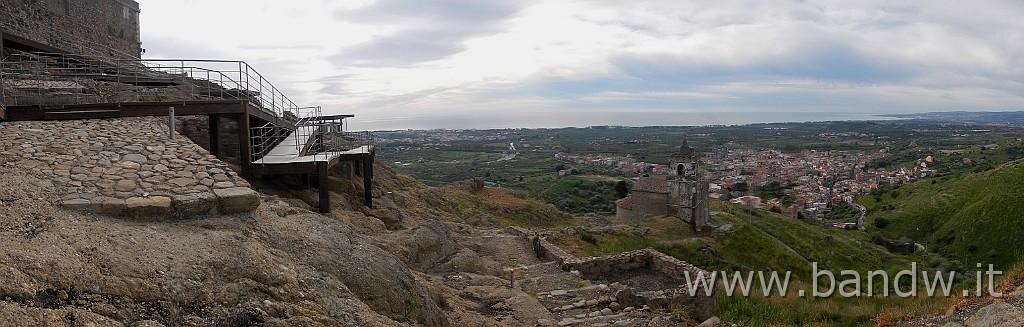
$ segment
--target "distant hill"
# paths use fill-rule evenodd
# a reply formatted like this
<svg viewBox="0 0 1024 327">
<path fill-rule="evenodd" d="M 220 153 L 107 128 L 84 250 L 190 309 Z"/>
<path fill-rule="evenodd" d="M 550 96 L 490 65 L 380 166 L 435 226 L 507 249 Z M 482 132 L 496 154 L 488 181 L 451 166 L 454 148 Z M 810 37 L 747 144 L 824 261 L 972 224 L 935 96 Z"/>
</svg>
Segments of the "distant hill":
<svg viewBox="0 0 1024 327">
<path fill-rule="evenodd" d="M 897 114 L 879 115 L 885 117 L 890 117 L 948 122 L 963 123 L 986 124 L 1005 124 L 1021 126 L 1024 125 L 1024 111 L 1002 112 L 980 112 L 958 111 L 952 111 L 950 112 L 935 112 L 904 114 Z"/>
<path fill-rule="evenodd" d="M 863 196 L 859 200 L 869 211 L 868 221 L 887 237 L 893 238 L 905 237 L 926 245 L 930 251 L 937 252 L 951 259 L 959 260 L 966 266 L 973 268 L 975 263 L 992 264 L 1006 269 L 1024 257 L 1024 187 L 1024 161 L 1015 161 L 984 172 L 926 180 Z"/>
</svg>

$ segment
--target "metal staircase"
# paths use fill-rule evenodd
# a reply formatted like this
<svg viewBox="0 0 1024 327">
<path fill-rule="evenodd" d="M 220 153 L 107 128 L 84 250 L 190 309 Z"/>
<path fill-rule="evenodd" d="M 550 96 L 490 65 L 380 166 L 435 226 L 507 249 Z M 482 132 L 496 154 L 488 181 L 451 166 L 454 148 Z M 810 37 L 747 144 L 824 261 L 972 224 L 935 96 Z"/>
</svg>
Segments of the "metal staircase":
<svg viewBox="0 0 1024 327">
<path fill-rule="evenodd" d="M 285 119 L 293 123 L 289 125 L 274 125 L 269 123 L 251 128 L 252 142 L 252 163 L 261 165 L 296 162 L 330 161 L 344 154 L 368 153 L 373 146 L 372 139 L 368 132 L 355 133 L 346 131 L 344 119 L 354 117 L 353 115 L 343 115 L 323 116 L 321 106 L 299 108 L 284 113 Z"/>
</svg>

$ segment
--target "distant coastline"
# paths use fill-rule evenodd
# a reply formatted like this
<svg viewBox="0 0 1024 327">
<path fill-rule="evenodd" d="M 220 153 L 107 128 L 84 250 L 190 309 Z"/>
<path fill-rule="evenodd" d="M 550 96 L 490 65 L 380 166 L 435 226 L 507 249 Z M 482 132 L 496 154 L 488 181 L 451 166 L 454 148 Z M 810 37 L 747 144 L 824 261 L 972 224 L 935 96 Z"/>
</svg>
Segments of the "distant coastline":
<svg viewBox="0 0 1024 327">
<path fill-rule="evenodd" d="M 1024 111 L 979 112 L 967 111 L 948 111 L 946 112 L 933 112 L 902 114 L 882 114 L 878 116 L 896 118 L 929 120 L 961 123 L 994 124 L 1024 125 Z"/>
<path fill-rule="evenodd" d="M 644 127 L 646 126 L 712 126 L 717 125 L 730 126 L 766 123 L 792 123 L 838 121 L 871 121 L 905 119 L 907 117 L 895 117 L 878 113 L 823 112 L 623 112 L 528 112 L 461 115 L 427 115 L 384 117 L 363 117 L 359 115 L 352 121 L 352 125 L 367 130 L 396 130 L 413 129 L 417 130 L 438 129 L 497 129 L 520 128 L 555 128 L 605 126 Z"/>
</svg>

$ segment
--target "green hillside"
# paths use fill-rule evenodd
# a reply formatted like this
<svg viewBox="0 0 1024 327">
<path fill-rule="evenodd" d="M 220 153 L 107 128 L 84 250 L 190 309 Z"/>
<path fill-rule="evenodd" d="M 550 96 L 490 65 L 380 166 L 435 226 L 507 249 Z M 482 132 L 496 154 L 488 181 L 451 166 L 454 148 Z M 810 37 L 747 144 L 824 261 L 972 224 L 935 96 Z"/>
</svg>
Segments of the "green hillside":
<svg viewBox="0 0 1024 327">
<path fill-rule="evenodd" d="M 932 270 L 925 256 L 893 254 L 873 243 L 867 233 L 839 229 L 792 219 L 775 213 L 716 201 L 712 207 L 712 225 L 717 226 L 711 236 L 695 237 L 687 225 L 675 217 L 658 217 L 622 222 L 634 228 L 604 233 L 582 233 L 556 239 L 557 244 L 579 256 L 610 254 L 648 247 L 653 248 L 710 271 L 761 271 L 792 272 L 791 292 L 785 298 L 777 295 L 766 298 L 757 291 L 750 297 L 719 295 L 719 316 L 728 321 L 743 322 L 749 325 L 822 325 L 871 326 L 883 320 L 929 314 L 946 306 L 948 298 L 914 297 L 904 299 L 880 297 L 841 298 L 836 296 L 825 298 L 801 297 L 793 294 L 797 289 L 811 290 L 812 262 L 817 262 L 820 270 L 854 270 L 866 275 L 866 271 L 886 270 L 890 276 L 916 262 L 920 270 Z M 876 286 L 874 292 L 881 295 L 881 289 Z"/>
<path fill-rule="evenodd" d="M 751 209 L 741 206 L 717 202 L 713 206 L 712 224 L 718 226 L 713 237 L 694 238 L 689 226 L 674 217 L 659 217 L 625 222 L 641 230 L 650 230 L 645 235 L 639 235 L 635 232 L 606 233 L 592 236 L 595 241 L 589 242 L 575 238 L 559 238 L 557 242 L 579 255 L 612 254 L 647 247 L 653 247 L 661 251 L 710 270 L 736 271 L 756 270 L 793 271 L 795 279 L 807 279 L 811 274 L 811 262 L 817 262 L 819 269 L 851 270 L 905 269 L 911 261 L 922 261 L 921 257 L 892 254 L 880 246 L 873 244 L 867 234 L 853 231 L 848 231 L 807 223 L 763 210 Z"/>
<path fill-rule="evenodd" d="M 526 190 L 531 197 L 539 199 L 556 206 L 561 210 L 576 214 L 595 213 L 614 213 L 615 208 L 613 202 L 617 199 L 615 187 L 618 182 L 625 179 L 600 175 L 573 175 L 561 177 L 551 174 L 525 178 L 523 182 L 509 184 L 515 187 L 520 187 Z"/>
<path fill-rule="evenodd" d="M 869 209 L 868 223 L 889 239 L 906 238 L 925 245 L 929 251 L 938 253 L 950 259 L 959 261 L 971 269 L 976 263 L 993 264 L 998 268 L 1005 269 L 1024 258 L 1024 161 L 1015 161 L 989 171 L 963 175 L 959 177 L 946 177 L 923 181 L 879 191 L 860 197 L 859 202 Z"/>
</svg>

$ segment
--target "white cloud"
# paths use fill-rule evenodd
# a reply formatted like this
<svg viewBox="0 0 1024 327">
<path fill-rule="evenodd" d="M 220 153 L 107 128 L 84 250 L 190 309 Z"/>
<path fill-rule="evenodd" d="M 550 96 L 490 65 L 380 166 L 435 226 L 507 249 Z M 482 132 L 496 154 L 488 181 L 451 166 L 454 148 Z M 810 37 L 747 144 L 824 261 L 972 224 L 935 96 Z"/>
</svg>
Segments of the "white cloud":
<svg viewBox="0 0 1024 327">
<path fill-rule="evenodd" d="M 657 0 L 617 1 L 548 1 L 526 2 L 455 0 L 300 1 L 175 1 L 141 0 L 143 40 L 149 54 L 162 57 L 225 56 L 250 62 L 299 102 L 322 104 L 363 115 L 452 112 L 468 115 L 504 110 L 657 110 L 780 109 L 800 107 L 804 110 L 871 110 L 901 112 L 940 109 L 986 110 L 1019 109 L 1024 103 L 1024 5 L 1013 1 L 964 2 L 960 1 L 760 1 L 670 2 Z"/>
</svg>

